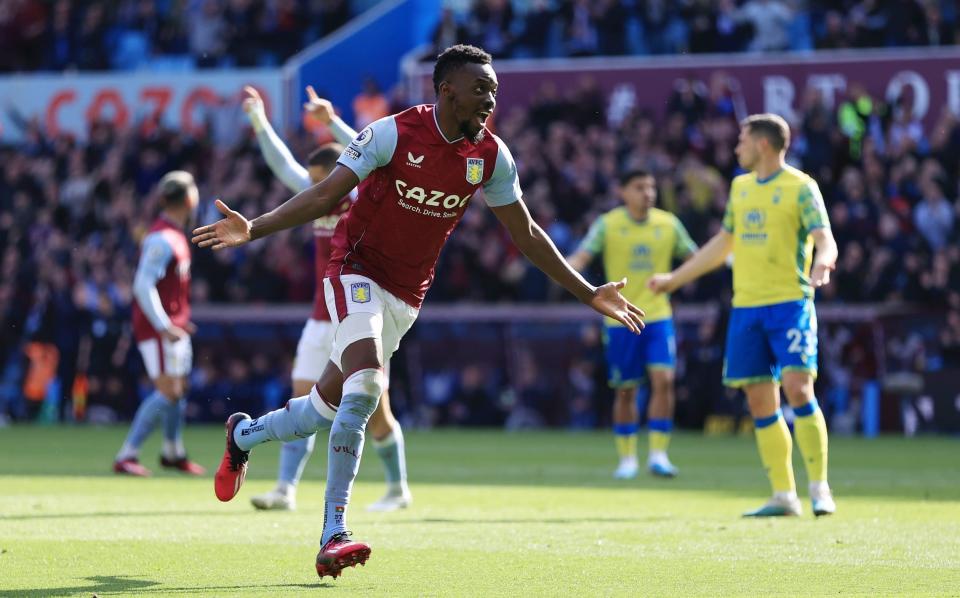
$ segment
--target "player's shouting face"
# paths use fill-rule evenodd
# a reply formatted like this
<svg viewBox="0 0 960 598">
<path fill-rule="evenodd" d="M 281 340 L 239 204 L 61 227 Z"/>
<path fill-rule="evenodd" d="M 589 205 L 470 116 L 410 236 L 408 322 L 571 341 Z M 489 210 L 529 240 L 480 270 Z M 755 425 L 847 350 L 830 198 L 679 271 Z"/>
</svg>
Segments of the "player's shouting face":
<svg viewBox="0 0 960 598">
<path fill-rule="evenodd" d="M 440 97 L 449 100 L 454 115 L 464 136 L 476 142 L 481 139 L 485 124 L 496 105 L 496 95 L 498 84 L 496 74 L 490 64 L 467 63 L 451 72 L 439 86 Z"/>
</svg>

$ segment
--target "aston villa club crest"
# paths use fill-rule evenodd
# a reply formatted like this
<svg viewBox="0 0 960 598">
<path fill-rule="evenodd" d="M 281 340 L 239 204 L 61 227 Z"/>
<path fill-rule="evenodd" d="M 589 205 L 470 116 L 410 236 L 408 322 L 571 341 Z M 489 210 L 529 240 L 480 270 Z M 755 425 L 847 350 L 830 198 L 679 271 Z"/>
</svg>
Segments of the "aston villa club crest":
<svg viewBox="0 0 960 598">
<path fill-rule="evenodd" d="M 467 158 L 466 163 L 466 179 L 469 184 L 478 184 L 483 180 L 484 166 L 484 160 L 481 158 Z"/>
<path fill-rule="evenodd" d="M 368 303 L 371 299 L 371 291 L 369 283 L 351 283 L 351 298 L 354 303 Z"/>
</svg>

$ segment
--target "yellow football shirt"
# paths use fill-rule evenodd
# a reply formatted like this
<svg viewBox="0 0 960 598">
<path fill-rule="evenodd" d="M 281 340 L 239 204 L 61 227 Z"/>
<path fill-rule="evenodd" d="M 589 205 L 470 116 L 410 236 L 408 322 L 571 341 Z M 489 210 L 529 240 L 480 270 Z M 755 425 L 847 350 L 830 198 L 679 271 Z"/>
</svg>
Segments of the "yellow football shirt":
<svg viewBox="0 0 960 598">
<path fill-rule="evenodd" d="M 813 241 L 809 233 L 818 228 L 829 227 L 829 221 L 821 194 L 815 181 L 800 170 L 788 166 L 765 180 L 759 180 L 754 172 L 736 177 L 731 184 L 730 195 L 723 219 L 723 228 L 733 235 L 733 307 L 750 307 L 767 305 L 813 297 L 814 292 L 808 276 L 813 255 Z"/>
<path fill-rule="evenodd" d="M 645 322 L 651 322 L 671 318 L 672 312 L 668 296 L 664 294 L 655 294 L 648 290 L 646 284 L 652 274 L 669 272 L 674 258 L 685 258 L 695 251 L 697 247 L 678 218 L 669 212 L 655 208 L 650 210 L 645 220 L 637 221 L 632 218 L 626 208 L 621 206 L 602 215 L 595 221 L 579 248 L 594 255 L 602 255 L 606 279 L 610 281 L 629 280 L 621 294 L 646 312 Z M 622 326 L 616 321 L 607 317 L 606 321 L 609 326 Z"/>
</svg>

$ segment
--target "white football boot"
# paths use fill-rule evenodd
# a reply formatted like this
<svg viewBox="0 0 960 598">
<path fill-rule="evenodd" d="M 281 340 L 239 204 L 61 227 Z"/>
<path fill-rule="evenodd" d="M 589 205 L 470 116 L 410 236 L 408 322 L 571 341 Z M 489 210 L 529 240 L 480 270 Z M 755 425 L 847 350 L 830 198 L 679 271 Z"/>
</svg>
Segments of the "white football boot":
<svg viewBox="0 0 960 598">
<path fill-rule="evenodd" d="M 678 470 L 670 461 L 666 453 L 661 451 L 650 454 L 647 465 L 648 472 L 655 477 L 668 478 L 672 478 L 677 476 Z"/>
<path fill-rule="evenodd" d="M 836 509 L 836 505 L 832 496 L 832 493 L 827 482 L 815 482 L 810 484 L 810 494 L 813 512 L 816 517 L 835 514 Z"/>
<path fill-rule="evenodd" d="M 407 508 L 412 504 L 412 496 L 407 486 L 400 488 L 390 488 L 382 498 L 368 506 L 366 510 L 369 512 L 390 512 Z"/>
<path fill-rule="evenodd" d="M 777 493 L 763 505 L 757 509 L 743 513 L 743 517 L 753 517 L 757 518 L 766 517 L 776 517 L 799 516 L 802 512 L 801 502 L 795 493 Z"/>
<path fill-rule="evenodd" d="M 617 468 L 613 474 L 613 478 L 621 480 L 632 479 L 637 476 L 639 469 L 639 464 L 636 456 L 632 457 L 622 458 Z"/>
<path fill-rule="evenodd" d="M 294 492 L 283 492 L 277 489 L 274 489 L 269 492 L 251 497 L 251 502 L 254 507 L 259 510 L 280 510 L 291 511 L 296 510 L 296 497 Z"/>
</svg>

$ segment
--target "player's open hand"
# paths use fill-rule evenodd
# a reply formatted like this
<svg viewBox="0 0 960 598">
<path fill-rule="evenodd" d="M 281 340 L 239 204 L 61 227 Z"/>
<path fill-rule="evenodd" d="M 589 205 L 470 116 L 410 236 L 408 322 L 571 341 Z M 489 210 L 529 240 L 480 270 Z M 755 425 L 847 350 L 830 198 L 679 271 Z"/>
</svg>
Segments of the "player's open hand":
<svg viewBox="0 0 960 598">
<path fill-rule="evenodd" d="M 263 101 L 257 90 L 253 87 L 248 85 L 243 87 L 244 97 L 242 104 L 243 109 L 251 118 L 259 116 L 265 116 L 265 110 Z"/>
<path fill-rule="evenodd" d="M 811 285 L 815 288 L 820 288 L 829 284 L 831 279 L 831 273 L 833 267 L 823 264 L 815 263 L 811 271 L 810 277 Z"/>
<path fill-rule="evenodd" d="M 306 90 L 308 97 L 308 101 L 303 104 L 304 111 L 325 125 L 329 125 L 335 114 L 332 104 L 329 100 L 319 97 L 312 86 L 307 85 Z"/>
<path fill-rule="evenodd" d="M 194 229 L 193 233 L 192 242 L 202 248 L 209 247 L 216 251 L 221 249 L 243 245 L 251 240 L 251 223 L 238 212 L 232 210 L 218 198 L 214 204 L 220 212 L 226 217 L 212 224 Z"/>
<path fill-rule="evenodd" d="M 645 325 L 641 318 L 646 315 L 643 311 L 625 299 L 619 291 L 626 285 L 626 278 L 618 282 L 611 282 L 598 287 L 593 297 L 589 300 L 588 305 L 601 314 L 611 317 L 623 324 L 634 333 L 639 334 Z"/>
<path fill-rule="evenodd" d="M 668 292 L 672 291 L 672 274 L 668 273 L 659 273 L 649 277 L 647 284 L 648 289 L 657 294 Z"/>
</svg>

